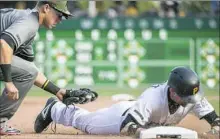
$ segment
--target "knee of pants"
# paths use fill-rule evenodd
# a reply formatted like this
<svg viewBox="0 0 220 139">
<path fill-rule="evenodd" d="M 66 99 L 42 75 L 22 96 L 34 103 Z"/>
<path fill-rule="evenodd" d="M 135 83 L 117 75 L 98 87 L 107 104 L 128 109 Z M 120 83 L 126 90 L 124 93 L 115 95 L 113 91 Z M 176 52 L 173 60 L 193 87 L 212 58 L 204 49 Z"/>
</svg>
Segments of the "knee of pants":
<svg viewBox="0 0 220 139">
<path fill-rule="evenodd" d="M 38 70 L 34 67 L 30 68 L 32 70 L 30 71 L 29 72 L 29 73 L 33 80 L 34 79 L 36 78 L 38 74 Z"/>
<path fill-rule="evenodd" d="M 36 76 L 37 78 L 38 71 L 34 66 L 30 66 L 24 69 L 21 69 L 16 67 L 12 67 L 12 78 L 15 80 L 20 81 L 35 80 Z"/>
</svg>

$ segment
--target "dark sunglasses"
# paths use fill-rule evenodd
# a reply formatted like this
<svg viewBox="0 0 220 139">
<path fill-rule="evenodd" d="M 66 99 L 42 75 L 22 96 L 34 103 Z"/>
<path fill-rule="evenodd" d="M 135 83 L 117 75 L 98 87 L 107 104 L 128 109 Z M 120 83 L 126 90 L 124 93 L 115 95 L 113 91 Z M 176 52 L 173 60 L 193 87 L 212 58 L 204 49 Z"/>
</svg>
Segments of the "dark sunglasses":
<svg viewBox="0 0 220 139">
<path fill-rule="evenodd" d="M 63 13 L 62 13 L 52 6 L 50 6 L 55 12 L 59 19 L 62 19 L 63 15 L 64 17 Z"/>
</svg>

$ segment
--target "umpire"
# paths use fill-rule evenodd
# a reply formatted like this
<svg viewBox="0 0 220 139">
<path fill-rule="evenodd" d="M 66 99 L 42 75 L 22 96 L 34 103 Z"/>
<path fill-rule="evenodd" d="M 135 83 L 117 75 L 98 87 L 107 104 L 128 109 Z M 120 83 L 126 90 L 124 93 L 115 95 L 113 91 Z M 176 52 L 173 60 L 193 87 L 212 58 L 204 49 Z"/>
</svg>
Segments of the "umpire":
<svg viewBox="0 0 220 139">
<path fill-rule="evenodd" d="M 44 74 L 39 71 L 33 62 L 34 60 L 34 55 L 32 45 L 36 33 L 41 25 L 45 26 L 46 28 L 51 29 L 54 27 L 64 18 L 68 19 L 71 15 L 67 8 L 67 1 L 58 1 L 53 0 L 49 1 L 39 1 L 34 9 L 17 10 L 12 8 L 0 9 L 0 81 L 4 83 L 5 87 L 0 98 L 0 135 L 11 135 L 20 134 L 20 131 L 11 127 L 7 126 L 6 122 L 13 116 L 22 102 L 27 93 L 33 85 L 35 85 L 57 96 L 61 101 L 67 90 L 65 89 L 61 89 L 54 84 L 46 78 Z"/>
</svg>

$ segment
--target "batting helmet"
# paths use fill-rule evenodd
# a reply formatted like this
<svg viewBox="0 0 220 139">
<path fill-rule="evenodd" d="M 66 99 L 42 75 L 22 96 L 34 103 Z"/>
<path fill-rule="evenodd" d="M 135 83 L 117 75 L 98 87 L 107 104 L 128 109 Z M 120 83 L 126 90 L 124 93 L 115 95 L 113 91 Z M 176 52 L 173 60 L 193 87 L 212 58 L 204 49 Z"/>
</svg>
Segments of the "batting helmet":
<svg viewBox="0 0 220 139">
<path fill-rule="evenodd" d="M 194 71 L 189 68 L 185 67 L 175 67 L 171 72 L 169 76 L 168 83 L 169 86 L 174 89 L 176 93 L 186 104 L 189 103 L 195 103 L 201 100 L 203 95 L 203 91 L 201 89 L 200 85 L 200 81 L 197 75 Z"/>
</svg>

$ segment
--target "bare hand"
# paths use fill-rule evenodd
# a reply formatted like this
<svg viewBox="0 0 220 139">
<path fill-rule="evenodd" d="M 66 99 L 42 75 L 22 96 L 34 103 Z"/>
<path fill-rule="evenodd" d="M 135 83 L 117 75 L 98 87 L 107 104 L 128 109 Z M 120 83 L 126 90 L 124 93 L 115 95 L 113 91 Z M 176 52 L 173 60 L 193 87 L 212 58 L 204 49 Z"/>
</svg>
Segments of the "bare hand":
<svg viewBox="0 0 220 139">
<path fill-rule="evenodd" d="M 66 94 L 66 90 L 64 89 L 60 89 L 57 93 L 56 95 L 59 100 L 62 101 L 63 100 L 63 96 Z"/>
<path fill-rule="evenodd" d="M 212 126 L 211 129 L 211 131 L 209 131 L 213 134 L 215 134 L 220 135 L 220 117 L 217 117 L 214 121 L 211 126 Z"/>
<path fill-rule="evenodd" d="M 18 90 L 13 83 L 14 82 L 7 82 L 5 83 L 6 93 L 9 99 L 13 100 L 17 100 L 19 97 L 19 91 Z"/>
</svg>

